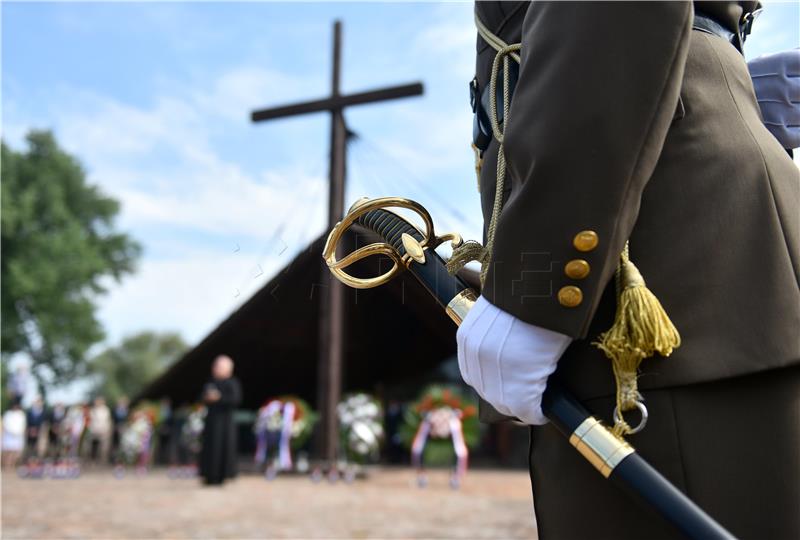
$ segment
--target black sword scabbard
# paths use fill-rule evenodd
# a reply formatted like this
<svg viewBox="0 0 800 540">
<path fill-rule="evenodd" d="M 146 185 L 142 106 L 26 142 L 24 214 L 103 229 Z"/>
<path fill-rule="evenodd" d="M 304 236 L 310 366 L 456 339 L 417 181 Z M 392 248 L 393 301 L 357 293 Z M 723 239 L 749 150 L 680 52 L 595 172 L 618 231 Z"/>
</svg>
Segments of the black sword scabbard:
<svg viewBox="0 0 800 540">
<path fill-rule="evenodd" d="M 597 470 L 645 508 L 653 511 L 689 539 L 708 539 L 731 540 L 736 538 L 680 491 L 636 452 L 630 445 L 619 440 L 603 425 L 590 414 L 559 382 L 550 380 L 542 400 L 543 411 L 550 421 Z"/>
<path fill-rule="evenodd" d="M 449 274 L 444 261 L 433 249 L 443 240 L 434 236 L 432 219 L 425 209 L 413 201 L 397 198 L 363 199 L 356 203 L 345 218 L 331 233 L 323 255 L 335 276 L 351 286 L 363 288 L 377 286 L 389 280 L 403 267 L 412 273 L 458 325 L 463 320 L 476 298 L 475 292 L 460 278 Z M 693 540 L 729 540 L 735 538 L 652 467 L 628 443 L 612 434 L 610 430 L 594 417 L 558 381 L 550 380 L 543 398 L 543 411 L 550 421 L 601 474 L 616 484 L 633 498 L 654 511 L 686 537 Z M 386 243 L 367 246 L 340 261 L 336 260 L 336 245 L 344 230 L 352 223 L 357 223 L 377 234 Z M 354 278 L 341 270 L 356 260 L 374 254 L 383 254 L 395 260 L 395 268 L 387 274 L 369 280 Z M 414 211 L 422 217 L 428 228 L 424 233 L 399 215 L 382 208 L 403 207 Z"/>
</svg>

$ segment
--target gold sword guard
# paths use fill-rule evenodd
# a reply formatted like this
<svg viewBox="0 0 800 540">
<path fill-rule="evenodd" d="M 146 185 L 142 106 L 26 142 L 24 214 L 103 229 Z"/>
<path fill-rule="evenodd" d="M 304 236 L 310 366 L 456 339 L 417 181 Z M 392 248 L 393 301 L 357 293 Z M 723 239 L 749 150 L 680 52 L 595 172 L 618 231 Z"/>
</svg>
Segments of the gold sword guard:
<svg viewBox="0 0 800 540">
<path fill-rule="evenodd" d="M 336 224 L 329 234 L 323 252 L 323 257 L 329 269 L 338 280 L 351 287 L 359 289 L 372 288 L 386 283 L 408 267 L 412 261 L 425 263 L 425 249 L 434 249 L 449 239 L 453 249 L 464 242 L 458 233 L 449 233 L 439 236 L 435 234 L 433 221 L 428 211 L 420 204 L 412 200 L 400 197 L 384 197 L 371 199 L 364 197 L 355 202 L 341 221 Z M 421 218 L 425 226 L 423 230 L 395 212 L 396 216 L 415 228 L 423 238 L 421 242 L 406 233 L 401 236 L 406 254 L 401 255 L 399 251 L 387 242 L 378 242 L 366 245 L 346 255 L 340 260 L 336 258 L 336 252 L 339 242 L 349 227 L 360 217 L 371 211 L 380 209 L 390 211 L 391 208 L 403 208 L 412 211 Z M 375 255 L 384 255 L 393 261 L 393 267 L 383 274 L 369 278 L 358 278 L 347 273 L 343 270 L 357 261 Z"/>
</svg>

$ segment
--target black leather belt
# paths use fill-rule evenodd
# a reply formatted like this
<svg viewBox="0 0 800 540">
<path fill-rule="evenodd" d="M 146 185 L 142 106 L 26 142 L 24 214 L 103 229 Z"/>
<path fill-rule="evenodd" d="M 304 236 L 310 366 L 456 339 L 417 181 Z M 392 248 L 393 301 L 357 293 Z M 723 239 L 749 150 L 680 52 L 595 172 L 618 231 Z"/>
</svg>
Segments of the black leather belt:
<svg viewBox="0 0 800 540">
<path fill-rule="evenodd" d="M 474 114 L 473 119 L 473 142 L 481 153 L 487 148 L 493 137 L 490 119 L 490 93 L 488 84 L 481 92 L 476 77 L 470 83 L 470 103 Z M 498 125 L 502 125 L 504 119 L 503 94 L 503 79 L 504 75 L 502 67 L 497 77 L 498 81 L 497 86 L 496 104 Z M 513 94 L 518 79 L 519 65 L 514 61 L 509 61 L 509 100 Z"/>
<path fill-rule="evenodd" d="M 473 143 L 481 153 L 486 150 L 493 137 L 489 115 L 490 109 L 489 105 L 490 95 L 488 84 L 484 89 L 479 88 L 476 76 L 470 83 L 470 103 L 474 114 L 473 123 Z M 738 32 L 731 31 L 715 19 L 701 12 L 694 11 L 693 29 L 719 36 L 728 41 L 742 53 L 744 42 L 751 31 L 752 25 L 760 10 L 744 14 L 740 23 Z M 502 70 L 498 75 L 497 95 L 496 96 L 497 104 L 498 124 L 503 125 L 503 104 L 502 85 L 503 75 Z M 518 78 L 519 66 L 516 62 L 509 62 L 509 73 L 510 95 L 512 95 Z"/>
</svg>

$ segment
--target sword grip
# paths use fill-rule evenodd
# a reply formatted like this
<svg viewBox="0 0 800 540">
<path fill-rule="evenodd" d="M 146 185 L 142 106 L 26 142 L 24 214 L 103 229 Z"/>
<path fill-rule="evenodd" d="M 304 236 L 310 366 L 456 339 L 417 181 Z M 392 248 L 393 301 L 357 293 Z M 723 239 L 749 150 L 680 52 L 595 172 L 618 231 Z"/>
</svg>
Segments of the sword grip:
<svg viewBox="0 0 800 540">
<path fill-rule="evenodd" d="M 356 222 L 377 234 L 395 249 L 401 256 L 405 255 L 406 251 L 401 239 L 403 234 L 408 234 L 421 243 L 424 237 L 415 227 L 403 218 L 395 213 L 380 209 L 376 209 L 368 212 L 357 218 Z"/>
<path fill-rule="evenodd" d="M 424 262 L 409 261 L 408 271 L 414 275 L 444 309 L 454 297 L 469 287 L 460 277 L 448 274 L 444 260 L 431 248 L 425 248 L 424 253 Z M 421 243 L 424 236 L 411 224 L 402 217 L 386 210 L 377 209 L 368 212 L 358 218 L 356 222 L 377 234 L 397 251 L 401 257 L 405 255 L 406 251 L 401 238 L 404 233 L 408 234 Z"/>
</svg>

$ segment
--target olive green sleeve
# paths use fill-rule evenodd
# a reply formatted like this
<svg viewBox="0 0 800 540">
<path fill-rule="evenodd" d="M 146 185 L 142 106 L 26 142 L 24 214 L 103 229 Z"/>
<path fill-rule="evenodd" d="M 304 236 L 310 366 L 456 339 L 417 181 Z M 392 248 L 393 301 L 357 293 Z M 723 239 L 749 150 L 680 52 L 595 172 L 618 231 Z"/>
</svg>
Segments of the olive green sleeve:
<svg viewBox="0 0 800 540">
<path fill-rule="evenodd" d="M 512 101 L 504 143 L 510 193 L 498 220 L 491 264 L 482 294 L 495 305 L 527 322 L 577 338 L 584 337 L 604 289 L 612 277 L 620 253 L 636 222 L 642 192 L 656 165 L 679 100 L 693 14 L 691 2 L 534 2 L 528 10 L 523 25 L 520 76 Z"/>
</svg>

